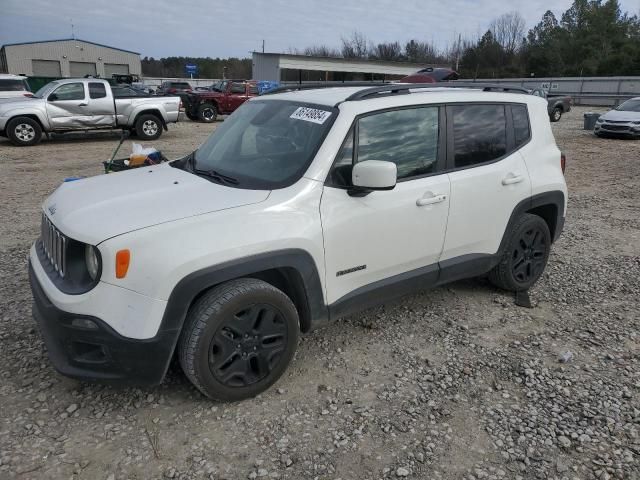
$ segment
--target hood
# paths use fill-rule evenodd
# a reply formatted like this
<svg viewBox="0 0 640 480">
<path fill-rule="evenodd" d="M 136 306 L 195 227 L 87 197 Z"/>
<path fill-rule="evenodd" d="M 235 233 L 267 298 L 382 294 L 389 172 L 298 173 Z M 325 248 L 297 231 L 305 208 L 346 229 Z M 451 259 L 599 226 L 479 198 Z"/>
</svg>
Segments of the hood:
<svg viewBox="0 0 640 480">
<path fill-rule="evenodd" d="M 0 112 L 6 111 L 22 107 L 30 103 L 37 101 L 42 102 L 43 100 L 39 98 L 33 97 L 19 96 L 15 96 L 17 97 L 0 98 Z"/>
<path fill-rule="evenodd" d="M 261 202 L 268 198 L 270 191 L 238 189 L 217 184 L 188 172 L 164 164 L 153 167 L 144 167 L 129 171 L 106 174 L 64 183 L 43 203 L 43 210 L 61 232 L 73 239 L 94 245 L 112 237 L 147 227 L 184 218 Z"/>
<path fill-rule="evenodd" d="M 640 112 L 625 111 L 611 110 L 605 114 L 600 117 L 601 119 L 613 121 L 625 121 L 629 122 L 634 121 L 640 121 Z"/>
</svg>

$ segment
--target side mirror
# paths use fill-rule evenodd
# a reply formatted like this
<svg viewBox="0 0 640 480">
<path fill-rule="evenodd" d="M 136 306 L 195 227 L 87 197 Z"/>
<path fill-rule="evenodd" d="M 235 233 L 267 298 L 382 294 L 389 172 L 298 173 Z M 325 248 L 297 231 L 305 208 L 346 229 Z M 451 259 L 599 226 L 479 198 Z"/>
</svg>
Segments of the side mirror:
<svg viewBox="0 0 640 480">
<path fill-rule="evenodd" d="M 356 194 L 368 193 L 375 190 L 391 190 L 396 186 L 397 172 L 397 167 L 395 163 L 387 161 L 367 160 L 354 165 L 352 172 L 352 182 L 354 186 L 353 192 Z"/>
<path fill-rule="evenodd" d="M 58 100 L 58 96 L 54 93 L 53 93 L 49 95 L 48 100 L 49 101 L 56 101 Z"/>
</svg>

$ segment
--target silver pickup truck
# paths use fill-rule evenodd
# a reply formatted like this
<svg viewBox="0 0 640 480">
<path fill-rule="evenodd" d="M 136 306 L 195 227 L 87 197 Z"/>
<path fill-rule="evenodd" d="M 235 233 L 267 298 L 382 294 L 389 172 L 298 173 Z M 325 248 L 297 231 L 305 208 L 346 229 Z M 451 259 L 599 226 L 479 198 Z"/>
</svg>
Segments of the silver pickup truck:
<svg viewBox="0 0 640 480">
<path fill-rule="evenodd" d="M 41 139 L 43 133 L 93 130 L 102 129 L 127 129 L 137 134 L 141 140 L 156 140 L 169 123 L 177 122 L 181 101 L 179 97 L 150 97 L 141 93 L 137 96 L 124 95 L 113 93 L 123 89 L 114 87 L 114 92 L 107 81 L 93 78 L 56 80 L 44 86 L 31 97 L 0 100 L 0 135 L 8 137 L 13 144 L 19 146 L 28 146 L 37 144 Z"/>
</svg>

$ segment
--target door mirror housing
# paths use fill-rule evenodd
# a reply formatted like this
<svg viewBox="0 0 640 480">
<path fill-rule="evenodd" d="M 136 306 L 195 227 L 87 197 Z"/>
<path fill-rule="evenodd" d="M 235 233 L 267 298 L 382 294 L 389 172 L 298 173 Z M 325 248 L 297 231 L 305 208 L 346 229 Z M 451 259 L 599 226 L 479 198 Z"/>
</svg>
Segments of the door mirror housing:
<svg viewBox="0 0 640 480">
<path fill-rule="evenodd" d="M 363 193 L 378 190 L 391 190 L 395 187 L 397 178 L 397 167 L 395 163 L 387 161 L 367 160 L 354 165 L 352 172 L 352 182 L 355 193 Z"/>
<path fill-rule="evenodd" d="M 53 102 L 51 101 L 56 101 L 58 100 L 58 96 L 54 93 L 53 93 L 49 95 L 48 100 L 48 101 Z"/>
</svg>

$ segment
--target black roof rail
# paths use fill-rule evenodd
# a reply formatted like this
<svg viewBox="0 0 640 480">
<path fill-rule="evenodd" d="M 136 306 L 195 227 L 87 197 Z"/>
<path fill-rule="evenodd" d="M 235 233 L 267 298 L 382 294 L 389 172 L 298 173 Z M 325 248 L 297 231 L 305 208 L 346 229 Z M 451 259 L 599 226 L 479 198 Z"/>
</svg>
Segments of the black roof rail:
<svg viewBox="0 0 640 480">
<path fill-rule="evenodd" d="M 331 84 L 327 83 L 318 83 L 298 84 L 286 85 L 272 89 L 262 94 L 263 95 L 296 91 L 328 88 L 351 87 L 380 87 L 392 85 L 391 83 L 379 82 L 351 82 L 349 83 L 335 83 Z"/>
<path fill-rule="evenodd" d="M 452 82 L 423 83 L 425 84 L 416 83 L 412 84 L 406 83 L 401 83 L 387 84 L 383 86 L 378 86 L 361 90 L 347 97 L 344 101 L 356 101 L 378 96 L 385 96 L 399 94 L 408 94 L 412 90 L 417 90 L 439 88 L 451 88 L 478 89 L 487 92 L 497 91 L 495 92 L 529 93 L 525 88 L 496 84 L 489 84 L 469 82 L 450 81 Z"/>
</svg>

